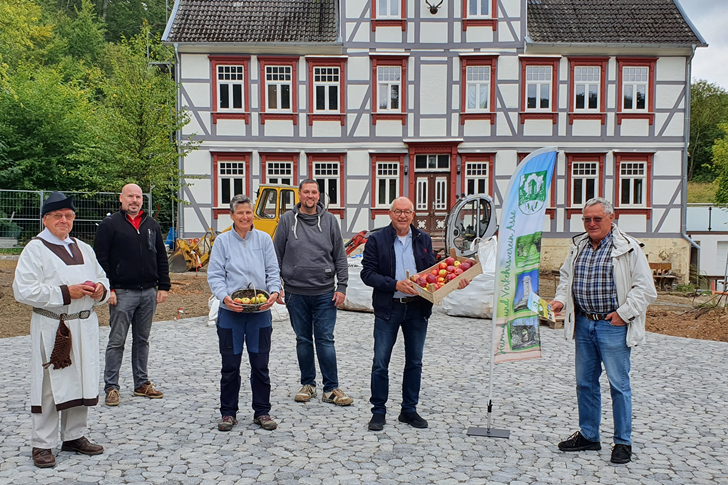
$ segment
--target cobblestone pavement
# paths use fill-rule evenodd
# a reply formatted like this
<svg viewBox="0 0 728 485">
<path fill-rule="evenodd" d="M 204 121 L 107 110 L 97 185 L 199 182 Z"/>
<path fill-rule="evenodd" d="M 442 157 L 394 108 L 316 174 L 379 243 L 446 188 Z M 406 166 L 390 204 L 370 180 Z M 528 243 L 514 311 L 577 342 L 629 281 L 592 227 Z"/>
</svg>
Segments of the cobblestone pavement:
<svg viewBox="0 0 728 485">
<path fill-rule="evenodd" d="M 418 430 L 397 422 L 404 348 L 398 341 L 391 364 L 390 414 L 383 433 L 368 432 L 370 376 L 373 315 L 340 312 L 336 333 L 340 384 L 356 400 L 351 407 L 334 407 L 317 399 L 305 404 L 293 402 L 293 394 L 300 388 L 293 333 L 288 322 L 274 323 L 271 363 L 273 415 L 280 427 L 271 433 L 253 424 L 248 381 L 242 379 L 240 424 L 228 433 L 218 432 L 219 357 L 215 330 L 199 318 L 153 324 L 150 376 L 166 396 L 158 401 L 132 396 L 128 346 L 121 374 L 121 405 L 112 409 L 102 404 L 90 410 L 90 439 L 106 447 L 103 455 L 89 457 L 56 451 L 58 465 L 53 469 L 35 469 L 30 456 L 29 379 L 29 336 L 0 340 L 0 484 L 76 483 L 289 484 L 428 484 L 590 484 L 728 484 L 728 344 L 649 334 L 647 344 L 633 351 L 634 462 L 620 467 L 609 463 L 613 425 L 606 378 L 602 377 L 605 409 L 603 417 L 601 452 L 559 453 L 555 444 L 577 429 L 573 344 L 564 340 L 562 331 L 542 327 L 543 358 L 496 365 L 494 377 L 494 427 L 510 429 L 510 440 L 466 436 L 467 427 L 485 425 L 490 322 L 449 317 L 437 310 L 430 322 L 419 411 L 430 422 L 430 429 Z M 101 363 L 109 328 L 101 328 Z"/>
</svg>

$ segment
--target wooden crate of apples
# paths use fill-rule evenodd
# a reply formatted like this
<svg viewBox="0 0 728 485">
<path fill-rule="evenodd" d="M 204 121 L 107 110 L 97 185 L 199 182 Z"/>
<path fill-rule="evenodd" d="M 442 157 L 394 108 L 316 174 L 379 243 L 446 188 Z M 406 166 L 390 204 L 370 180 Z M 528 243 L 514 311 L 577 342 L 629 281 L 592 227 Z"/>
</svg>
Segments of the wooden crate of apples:
<svg viewBox="0 0 728 485">
<path fill-rule="evenodd" d="M 415 283 L 414 287 L 418 291 L 420 296 L 430 301 L 434 304 L 439 304 L 448 294 L 457 289 L 461 279 L 466 278 L 470 280 L 482 272 L 481 264 L 476 260 L 455 256 L 455 250 L 451 249 L 451 256 L 427 269 L 409 277 Z"/>
</svg>

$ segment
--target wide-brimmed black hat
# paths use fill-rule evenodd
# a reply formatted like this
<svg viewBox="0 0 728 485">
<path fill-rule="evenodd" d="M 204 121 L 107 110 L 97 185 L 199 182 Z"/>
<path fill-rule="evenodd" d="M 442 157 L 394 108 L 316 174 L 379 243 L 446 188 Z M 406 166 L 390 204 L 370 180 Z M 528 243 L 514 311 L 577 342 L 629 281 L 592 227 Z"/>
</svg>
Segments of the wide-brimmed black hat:
<svg viewBox="0 0 728 485">
<path fill-rule="evenodd" d="M 62 209 L 70 209 L 75 211 L 75 207 L 73 201 L 73 197 L 68 197 L 60 192 L 54 191 L 45 201 L 42 207 L 41 216 L 43 216 L 48 213 L 54 211 Z"/>
</svg>

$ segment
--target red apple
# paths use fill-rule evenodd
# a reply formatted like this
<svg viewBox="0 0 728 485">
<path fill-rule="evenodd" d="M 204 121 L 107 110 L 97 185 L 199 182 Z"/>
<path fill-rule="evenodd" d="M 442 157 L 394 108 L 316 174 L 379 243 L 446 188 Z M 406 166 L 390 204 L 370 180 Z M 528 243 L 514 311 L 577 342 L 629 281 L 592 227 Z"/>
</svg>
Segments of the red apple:
<svg viewBox="0 0 728 485">
<path fill-rule="evenodd" d="M 439 289 L 443 287 L 445 283 L 443 282 L 438 282 L 437 285 L 437 289 Z"/>
<path fill-rule="evenodd" d="M 427 274 L 426 281 L 429 283 L 435 283 L 437 280 L 437 276 L 433 275 L 434 274 L 429 274 L 428 276 Z"/>
<path fill-rule="evenodd" d="M 443 277 L 447 274 L 447 270 L 445 269 L 440 269 L 439 274 L 438 272 L 439 276 Z"/>
<path fill-rule="evenodd" d="M 82 285 L 92 287 L 95 289 L 96 285 L 96 283 L 92 281 L 88 280 L 83 283 L 82 284 Z"/>
<path fill-rule="evenodd" d="M 464 263 L 463 261 L 459 267 L 461 269 L 464 271 L 466 271 L 471 268 L 472 264 L 468 261 L 465 261 Z"/>
<path fill-rule="evenodd" d="M 446 278 L 446 281 L 451 281 L 457 277 L 455 274 L 448 274 Z"/>
<path fill-rule="evenodd" d="M 457 276 L 458 275 L 462 274 L 464 271 L 459 267 L 458 267 L 454 270 L 453 274 Z"/>
<path fill-rule="evenodd" d="M 441 276 L 437 278 L 437 282 L 440 283 L 445 281 L 445 277 L 443 276 Z"/>
<path fill-rule="evenodd" d="M 454 264 L 455 260 L 453 257 L 448 257 L 445 261 L 446 264 L 450 266 Z"/>
<path fill-rule="evenodd" d="M 419 286 L 424 287 L 427 285 L 427 280 L 423 277 L 420 276 L 417 280 L 416 282 Z"/>
<path fill-rule="evenodd" d="M 431 272 L 431 274 L 437 276 L 439 273 L 439 266 L 437 269 L 433 269 Z"/>
<path fill-rule="evenodd" d="M 447 266 L 446 270 L 448 273 L 452 273 L 456 269 L 455 266 L 450 265 L 448 266 Z"/>
<path fill-rule="evenodd" d="M 443 262 L 439 263 L 438 267 L 441 269 L 443 269 L 447 268 L 448 264 L 446 262 Z"/>
</svg>

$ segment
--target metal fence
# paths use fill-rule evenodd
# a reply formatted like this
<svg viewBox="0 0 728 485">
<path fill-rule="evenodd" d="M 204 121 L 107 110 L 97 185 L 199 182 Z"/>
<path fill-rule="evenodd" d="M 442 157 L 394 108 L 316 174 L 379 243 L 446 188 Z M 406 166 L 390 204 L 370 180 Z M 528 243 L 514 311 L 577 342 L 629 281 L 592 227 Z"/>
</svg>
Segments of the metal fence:
<svg viewBox="0 0 728 485">
<path fill-rule="evenodd" d="M 0 247 L 12 247 L 16 245 L 23 245 L 43 230 L 41 211 L 43 201 L 50 195 L 50 191 L 29 191 L 0 189 Z M 68 196 L 73 196 L 76 209 L 76 215 L 71 236 L 89 243 L 93 242 L 98 224 L 108 215 L 120 210 L 119 193 L 107 192 L 62 192 Z M 151 194 L 143 194 L 148 213 L 152 215 L 152 205 Z"/>
</svg>

